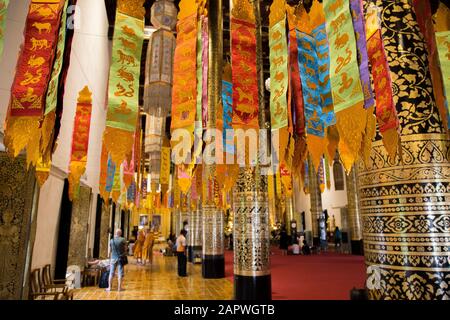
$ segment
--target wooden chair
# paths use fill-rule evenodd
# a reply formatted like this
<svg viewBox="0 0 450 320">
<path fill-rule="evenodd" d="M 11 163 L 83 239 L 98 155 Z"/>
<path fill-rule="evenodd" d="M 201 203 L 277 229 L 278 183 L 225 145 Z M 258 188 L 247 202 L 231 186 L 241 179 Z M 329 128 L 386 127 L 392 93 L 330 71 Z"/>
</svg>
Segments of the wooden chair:
<svg viewBox="0 0 450 320">
<path fill-rule="evenodd" d="M 51 266 L 52 265 L 48 264 L 43 267 L 41 287 L 42 288 L 44 292 L 57 292 L 62 294 L 67 298 L 73 300 L 73 291 L 67 286 L 67 282 L 66 279 L 53 279 L 51 273 Z"/>
<path fill-rule="evenodd" d="M 82 273 L 82 284 L 83 286 L 87 286 L 91 285 L 95 286 L 97 285 L 100 278 L 100 269 L 96 268 L 85 268 Z"/>
<path fill-rule="evenodd" d="M 29 290 L 30 288 L 29 296 L 30 300 L 62 300 L 64 295 L 60 292 L 44 292 L 42 288 L 41 289 L 40 273 L 40 269 L 35 269 L 31 272 L 30 277 L 30 283 Z"/>
</svg>

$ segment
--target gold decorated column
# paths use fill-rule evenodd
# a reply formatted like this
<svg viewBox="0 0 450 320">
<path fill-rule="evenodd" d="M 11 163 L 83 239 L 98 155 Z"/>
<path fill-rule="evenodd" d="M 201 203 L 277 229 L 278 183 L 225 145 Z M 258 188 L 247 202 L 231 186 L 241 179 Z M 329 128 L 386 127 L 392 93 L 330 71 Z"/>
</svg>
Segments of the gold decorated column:
<svg viewBox="0 0 450 320">
<path fill-rule="evenodd" d="M 222 0 L 208 0 L 208 26 L 209 40 L 208 73 L 208 121 L 207 125 L 208 129 L 212 129 L 216 128 L 216 110 L 221 102 L 222 80 L 223 38 Z M 203 215 L 202 274 L 204 278 L 223 278 L 225 274 L 224 247 L 224 233 L 223 224 L 224 217 L 223 210 L 217 206 L 214 200 L 214 196 L 208 199 L 206 195 L 203 204 Z M 205 165 L 206 180 L 211 176 L 213 185 L 217 183 L 216 180 L 215 165 Z"/>
<path fill-rule="evenodd" d="M 310 201 L 311 223 L 313 242 L 314 245 L 319 245 L 320 240 L 319 225 L 318 219 L 322 213 L 322 203 L 321 192 L 318 180 L 318 175 L 316 170 L 313 165 L 313 162 L 309 156 L 308 158 L 308 171 L 309 181 Z"/>
<path fill-rule="evenodd" d="M 393 86 L 394 100 L 399 118 L 401 139 L 401 152 L 394 157 L 389 157 L 379 135 L 375 139 L 367 166 L 361 164 L 359 168 L 359 184 L 365 260 L 368 267 L 368 285 L 370 299 L 427 300 L 448 300 L 450 296 L 450 165 L 449 161 L 450 151 L 449 137 L 443 126 L 434 98 L 425 43 L 416 21 L 416 17 L 409 0 L 373 0 L 368 4 L 375 4 L 380 10 L 383 40 L 388 59 Z"/>
<path fill-rule="evenodd" d="M 356 165 L 354 165 L 351 172 L 349 174 L 346 179 L 346 183 L 348 204 L 348 208 L 347 212 L 351 243 L 351 250 L 352 254 L 359 255 L 363 255 L 363 245 L 361 224 L 360 207 L 359 201 L 360 201 L 357 179 L 358 173 L 358 169 Z"/>
<path fill-rule="evenodd" d="M 195 200 L 190 217 L 189 222 L 188 243 L 189 247 L 188 248 L 188 261 L 195 263 L 195 257 L 201 257 L 202 253 L 202 208 L 200 200 Z"/>
</svg>

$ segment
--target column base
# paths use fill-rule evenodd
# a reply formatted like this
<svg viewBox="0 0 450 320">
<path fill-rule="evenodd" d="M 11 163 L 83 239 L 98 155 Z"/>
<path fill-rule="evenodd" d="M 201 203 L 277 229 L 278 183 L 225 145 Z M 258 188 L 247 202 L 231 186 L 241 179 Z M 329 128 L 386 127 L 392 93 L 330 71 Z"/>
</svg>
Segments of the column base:
<svg viewBox="0 0 450 320">
<path fill-rule="evenodd" d="M 195 263 L 201 263 L 199 262 L 195 262 L 195 259 L 196 255 L 202 256 L 202 246 L 188 246 L 188 262 Z"/>
<path fill-rule="evenodd" d="M 363 239 L 360 240 L 351 240 L 351 253 L 354 255 L 364 255 Z"/>
<path fill-rule="evenodd" d="M 271 275 L 259 276 L 248 276 L 234 275 L 234 300 L 254 300 L 265 301 L 272 300 L 271 281 Z"/>
<path fill-rule="evenodd" d="M 202 262 L 202 274 L 203 278 L 212 279 L 220 278 L 224 278 L 225 276 L 225 266 L 224 255 L 203 255 Z"/>
<path fill-rule="evenodd" d="M 313 246 L 315 246 L 319 247 L 320 245 L 320 241 L 319 237 L 313 237 Z"/>
</svg>

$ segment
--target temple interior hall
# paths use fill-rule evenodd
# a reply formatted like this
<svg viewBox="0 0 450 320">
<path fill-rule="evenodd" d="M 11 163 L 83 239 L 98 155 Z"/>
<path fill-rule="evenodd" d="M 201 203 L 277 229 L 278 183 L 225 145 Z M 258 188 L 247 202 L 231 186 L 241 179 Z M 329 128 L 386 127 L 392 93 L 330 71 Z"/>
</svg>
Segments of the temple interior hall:
<svg viewBox="0 0 450 320">
<path fill-rule="evenodd" d="M 0 300 L 450 300 L 450 3 L 441 0 L 0 0 L 0 255 Z"/>
</svg>

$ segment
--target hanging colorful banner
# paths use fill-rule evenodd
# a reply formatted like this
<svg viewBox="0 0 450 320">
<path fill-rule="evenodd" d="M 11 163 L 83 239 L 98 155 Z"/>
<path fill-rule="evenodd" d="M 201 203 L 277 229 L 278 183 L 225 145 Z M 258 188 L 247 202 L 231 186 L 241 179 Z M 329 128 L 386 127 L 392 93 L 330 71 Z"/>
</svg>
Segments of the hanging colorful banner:
<svg viewBox="0 0 450 320">
<path fill-rule="evenodd" d="M 286 38 L 286 27 L 285 0 L 275 0 L 270 7 L 269 24 L 269 37 L 270 59 L 270 99 L 271 121 L 271 129 L 274 130 L 287 127 L 288 126 L 287 93 L 289 78 L 288 77 L 288 54 Z"/>
<path fill-rule="evenodd" d="M 234 143 L 233 138 L 231 135 L 232 131 L 232 127 L 233 109 L 232 110 L 233 102 L 232 98 L 233 92 L 233 87 L 232 83 L 224 80 L 222 82 L 222 92 L 223 114 L 223 139 L 225 146 L 224 151 L 230 154 L 234 154 Z M 228 138 L 227 132 L 229 136 Z"/>
<path fill-rule="evenodd" d="M 100 163 L 100 168 L 99 189 L 99 193 L 102 198 L 105 202 L 107 202 L 109 198 L 109 192 L 106 191 L 106 186 L 108 178 L 108 154 L 106 148 L 102 144 L 102 149 Z"/>
<path fill-rule="evenodd" d="M 324 126 L 319 87 L 319 83 L 317 61 L 317 55 L 315 49 L 315 41 L 312 36 L 302 31 L 298 30 L 297 33 L 297 41 L 299 56 L 299 67 L 302 86 L 306 130 L 307 136 L 307 142 L 308 150 L 312 157 L 314 162 L 317 166 L 324 151 Z"/>
<path fill-rule="evenodd" d="M 112 192 L 112 188 L 114 183 L 114 179 L 116 172 L 116 166 L 114 162 L 112 160 L 110 156 L 108 156 L 107 165 L 107 177 L 105 186 L 105 190 L 108 194 Z"/>
<path fill-rule="evenodd" d="M 321 193 L 323 193 L 325 189 L 325 176 L 324 167 L 324 163 L 323 158 L 320 162 L 318 170 L 318 177 L 319 187 L 321 191 Z"/>
<path fill-rule="evenodd" d="M 445 31 L 436 33 L 437 49 L 439 56 L 439 60 L 443 77 L 444 89 L 445 95 L 447 98 L 446 102 L 447 114 L 447 123 L 450 125 L 450 115 L 449 107 L 450 101 L 450 31 Z M 450 129 L 449 125 L 448 128 Z"/>
<path fill-rule="evenodd" d="M 106 127 L 103 138 L 106 147 L 111 156 L 112 160 L 117 164 L 121 164 L 125 159 L 131 158 L 134 141 L 133 137 L 136 129 L 136 123 L 139 112 L 139 90 L 140 66 L 144 32 L 144 18 L 145 10 L 143 6 L 143 0 L 119 0 L 116 15 L 114 34 L 112 48 L 112 55 L 109 82 L 108 109 L 106 123 Z"/>
<path fill-rule="evenodd" d="M 50 171 L 51 166 L 51 162 L 50 161 L 46 162 L 43 161 L 42 157 L 40 157 L 36 165 L 35 172 L 36 180 L 37 180 L 40 187 L 42 187 L 46 180 L 48 179 Z"/>
<path fill-rule="evenodd" d="M 6 21 L 7 10 L 9 2 L 9 0 L 0 0 L 0 61 L 1 61 L 3 53 L 4 43 L 3 45 L 5 31 Z"/>
<path fill-rule="evenodd" d="M 164 184 L 169 185 L 170 175 L 170 160 L 171 162 L 170 155 L 170 147 L 162 147 L 161 152 L 161 158 L 160 179 L 160 184 L 162 185 Z"/>
<path fill-rule="evenodd" d="M 44 159 L 49 159 L 51 155 L 52 137 L 54 130 L 56 116 L 55 111 L 57 106 L 57 102 L 59 82 L 63 64 L 64 53 L 66 41 L 66 28 L 68 0 L 66 0 L 63 11 L 59 29 L 59 34 L 57 43 L 55 60 L 46 96 L 44 116 L 44 120 L 42 121 L 41 138 L 40 152 L 43 156 Z"/>
<path fill-rule="evenodd" d="M 25 41 L 17 62 L 16 73 L 11 90 L 11 98 L 6 122 L 5 139 L 5 146 L 13 156 L 17 156 L 22 149 L 27 148 L 27 162 L 35 164 L 39 157 L 40 129 L 40 122 L 45 106 L 45 96 L 54 59 L 60 21 L 64 0 L 33 0 L 30 5 L 24 35 Z"/>
<path fill-rule="evenodd" d="M 331 188 L 330 168 L 329 163 L 327 157 L 324 157 L 324 163 L 326 179 L 326 186 L 329 191 Z"/>
<path fill-rule="evenodd" d="M 368 16 L 366 21 L 368 42 L 367 46 L 369 59 L 372 67 L 372 74 L 374 86 L 374 90 L 376 99 L 376 113 L 379 130 L 383 138 L 384 145 L 391 156 L 396 154 L 398 147 L 399 140 L 398 131 L 399 124 L 393 98 L 392 86 L 388 62 L 384 48 L 377 10 L 368 11 Z"/>
<path fill-rule="evenodd" d="M 324 9 L 326 20 L 326 27 L 331 59 L 330 68 L 330 75 L 332 90 L 334 109 L 336 114 L 337 126 L 340 138 L 339 143 L 340 154 L 345 168 L 349 173 L 354 162 L 358 158 L 363 136 L 367 121 L 367 116 L 364 106 L 364 95 L 362 89 L 359 72 L 357 57 L 355 33 L 350 10 L 349 0 L 324 0 Z"/>
<path fill-rule="evenodd" d="M 75 194 L 74 190 L 78 190 L 80 178 L 84 174 L 86 167 L 89 142 L 90 125 L 91 121 L 92 105 L 92 93 L 86 85 L 79 93 L 74 122 L 74 126 L 72 140 L 71 158 L 69 166 L 69 173 L 68 177 L 69 185 L 69 198 L 72 200 Z"/>
<path fill-rule="evenodd" d="M 444 126 L 445 127 L 450 129 L 450 115 L 448 111 L 448 104 L 445 98 L 443 84 L 443 79 L 439 64 L 439 59 L 436 42 L 435 31 L 431 10 L 431 5 L 430 1 L 417 0 L 413 0 L 413 5 L 418 24 L 427 44 L 428 56 L 428 63 L 432 80 L 434 97 L 440 113 Z M 436 30 L 436 33 L 440 31 L 442 30 Z"/>
<path fill-rule="evenodd" d="M 325 19 L 322 2 L 313 1 L 309 16 L 310 15 L 312 31 L 311 35 L 315 39 L 316 43 L 317 64 L 319 80 L 319 89 L 321 98 L 322 116 L 325 128 L 335 124 L 336 120 L 333 108 L 333 102 L 331 90 L 330 74 L 329 70 L 330 66 L 329 47 L 327 37 Z"/>
<path fill-rule="evenodd" d="M 121 194 L 122 169 L 122 165 L 119 166 L 121 167 L 116 166 L 116 169 L 114 175 L 112 188 L 111 193 L 111 197 L 114 203 L 118 204 Z"/>
<path fill-rule="evenodd" d="M 208 119 L 208 79 L 209 57 L 209 42 L 208 21 L 208 17 L 202 16 L 200 21 L 202 22 L 201 36 L 202 46 L 202 59 L 201 63 L 202 73 L 202 89 L 201 93 L 202 101 L 202 108 L 201 113 L 202 125 L 205 129 L 207 127 Z M 200 95 L 199 91 L 196 95 Z"/>
<path fill-rule="evenodd" d="M 174 60 L 173 90 L 172 91 L 172 115 L 171 130 L 182 128 L 189 128 L 192 133 L 194 128 L 196 109 L 196 96 L 197 92 L 196 73 L 196 69 L 197 29 L 197 5 L 194 1 L 184 0 L 180 2 L 180 11 L 178 15 L 177 32 L 176 46 Z"/>
<path fill-rule="evenodd" d="M 203 66 L 202 62 L 203 54 L 202 33 L 203 29 L 202 27 L 202 23 L 205 18 L 201 17 L 198 22 L 197 27 L 197 54 L 196 64 L 197 72 L 196 70 L 197 84 L 196 107 L 196 125 L 198 130 L 203 127 L 202 120 L 202 114 L 203 94 L 202 89 L 203 91 Z"/>
<path fill-rule="evenodd" d="M 233 6 L 231 14 L 231 36 L 232 72 L 233 94 L 233 128 L 259 128 L 258 115 L 259 104 L 258 89 L 258 81 L 256 65 L 256 33 L 255 18 L 252 5 L 249 0 L 233 0 Z"/>
<path fill-rule="evenodd" d="M 355 32 L 357 51 L 358 62 L 359 66 L 360 78 L 364 96 L 364 108 L 367 109 L 375 104 L 370 81 L 370 73 L 368 63 L 369 61 L 367 51 L 367 43 L 364 17 L 362 5 L 362 0 L 350 0 L 350 6 L 352 15 L 354 32 Z"/>
</svg>

